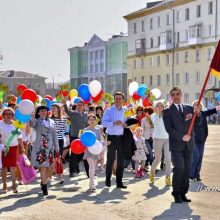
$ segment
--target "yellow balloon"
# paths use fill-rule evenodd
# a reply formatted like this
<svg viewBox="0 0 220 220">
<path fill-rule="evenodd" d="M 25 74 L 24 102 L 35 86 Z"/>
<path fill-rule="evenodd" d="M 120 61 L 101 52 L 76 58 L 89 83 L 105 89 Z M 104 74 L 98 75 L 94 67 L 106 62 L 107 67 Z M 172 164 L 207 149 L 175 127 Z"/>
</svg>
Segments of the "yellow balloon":
<svg viewBox="0 0 220 220">
<path fill-rule="evenodd" d="M 72 97 L 77 97 L 78 95 L 78 91 L 76 89 L 72 89 L 73 90 L 70 90 L 69 95 L 72 99 Z"/>
</svg>

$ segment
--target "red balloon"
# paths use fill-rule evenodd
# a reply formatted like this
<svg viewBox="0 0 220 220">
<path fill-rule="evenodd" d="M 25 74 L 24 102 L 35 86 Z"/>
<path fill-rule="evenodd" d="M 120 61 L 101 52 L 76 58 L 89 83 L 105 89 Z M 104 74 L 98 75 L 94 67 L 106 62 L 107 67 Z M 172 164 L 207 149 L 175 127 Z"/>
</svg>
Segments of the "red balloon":
<svg viewBox="0 0 220 220">
<path fill-rule="evenodd" d="M 64 97 L 68 96 L 69 95 L 69 91 L 64 91 L 60 90 L 60 94 Z"/>
<path fill-rule="evenodd" d="M 87 104 L 90 102 L 90 99 L 86 100 L 83 100 L 84 103 Z"/>
<path fill-rule="evenodd" d="M 70 145 L 70 146 L 72 153 L 77 154 L 82 154 L 85 150 L 86 148 L 82 143 L 80 139 L 76 139 L 72 141 Z"/>
<path fill-rule="evenodd" d="M 138 95 L 137 91 L 133 93 L 133 96 L 132 96 L 135 101 L 139 100 L 139 99 L 142 97 Z"/>
<path fill-rule="evenodd" d="M 21 95 L 23 91 L 27 89 L 27 86 L 23 84 L 19 84 L 16 89 L 17 92 L 19 96 Z"/>
<path fill-rule="evenodd" d="M 21 95 L 21 99 L 24 100 L 22 99 L 27 99 L 32 101 L 34 104 L 36 102 L 38 97 L 37 98 L 37 94 L 34 90 L 30 89 L 26 89 L 26 91 L 25 89 Z"/>
<path fill-rule="evenodd" d="M 145 99 L 144 97 L 143 104 L 144 107 L 152 106 L 152 104 L 149 100 L 147 96 Z"/>
<path fill-rule="evenodd" d="M 102 97 L 103 91 L 102 89 L 99 94 L 95 97 L 91 97 L 94 102 L 98 102 Z"/>
<path fill-rule="evenodd" d="M 49 95 L 46 95 L 42 98 L 46 98 L 50 100 L 51 102 L 53 99 L 53 97 Z"/>
<path fill-rule="evenodd" d="M 6 98 L 8 103 L 16 103 L 17 98 L 12 94 L 10 95 L 8 95 L 7 98 Z"/>
<path fill-rule="evenodd" d="M 3 118 L 1 114 L 0 115 L 0 120 L 3 120 Z"/>
</svg>

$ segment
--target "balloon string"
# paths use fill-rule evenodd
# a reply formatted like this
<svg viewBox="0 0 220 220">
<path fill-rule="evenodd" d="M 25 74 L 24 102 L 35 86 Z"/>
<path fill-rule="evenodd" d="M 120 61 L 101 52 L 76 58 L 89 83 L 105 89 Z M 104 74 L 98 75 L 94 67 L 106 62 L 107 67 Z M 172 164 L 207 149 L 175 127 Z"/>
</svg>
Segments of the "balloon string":
<svg viewBox="0 0 220 220">
<path fill-rule="evenodd" d="M 17 128 L 13 131 L 12 131 L 10 136 L 6 144 L 5 153 L 4 151 L 4 156 L 7 156 L 9 149 L 11 143 L 16 134 L 18 134 L 18 128 Z"/>
</svg>

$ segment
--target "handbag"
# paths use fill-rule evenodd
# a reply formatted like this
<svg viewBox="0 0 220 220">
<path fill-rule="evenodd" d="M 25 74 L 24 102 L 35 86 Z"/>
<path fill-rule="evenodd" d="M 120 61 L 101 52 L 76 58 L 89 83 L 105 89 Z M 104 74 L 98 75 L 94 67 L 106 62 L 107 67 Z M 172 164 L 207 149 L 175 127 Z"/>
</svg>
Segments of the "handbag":
<svg viewBox="0 0 220 220">
<path fill-rule="evenodd" d="M 63 173 L 63 166 L 62 161 L 60 157 L 56 157 L 55 162 L 55 170 L 58 175 L 64 174 Z"/>
</svg>

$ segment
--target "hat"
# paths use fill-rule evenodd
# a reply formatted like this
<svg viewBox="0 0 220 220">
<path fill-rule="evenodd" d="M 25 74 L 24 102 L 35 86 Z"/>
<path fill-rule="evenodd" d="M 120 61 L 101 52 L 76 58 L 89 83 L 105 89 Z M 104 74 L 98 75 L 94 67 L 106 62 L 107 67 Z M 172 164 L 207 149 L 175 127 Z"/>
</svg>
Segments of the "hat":
<svg viewBox="0 0 220 220">
<path fill-rule="evenodd" d="M 128 126 L 134 125 L 138 123 L 138 119 L 134 118 L 128 118 L 125 122 L 127 125 Z"/>
</svg>

